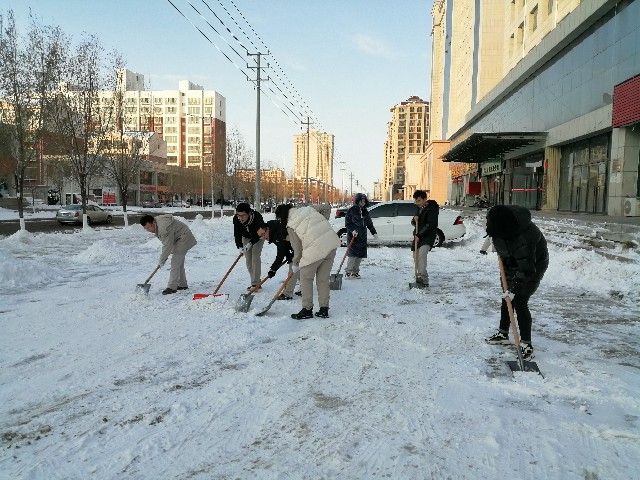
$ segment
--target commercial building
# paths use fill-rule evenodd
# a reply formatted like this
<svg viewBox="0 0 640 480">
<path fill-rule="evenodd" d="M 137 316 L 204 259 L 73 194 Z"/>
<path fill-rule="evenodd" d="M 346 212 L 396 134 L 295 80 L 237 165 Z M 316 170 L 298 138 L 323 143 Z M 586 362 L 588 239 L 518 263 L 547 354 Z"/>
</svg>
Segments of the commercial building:
<svg viewBox="0 0 640 480">
<path fill-rule="evenodd" d="M 448 198 L 450 203 L 461 204 L 475 193 L 487 195 L 494 204 L 516 204 L 536 209 L 599 213 L 611 215 L 640 214 L 638 173 L 640 146 L 640 108 L 637 101 L 640 93 L 640 0 L 569 0 L 511 1 L 435 0 L 433 8 L 433 50 L 431 139 L 451 142 L 441 157 L 445 162 L 452 162 Z"/>
</svg>

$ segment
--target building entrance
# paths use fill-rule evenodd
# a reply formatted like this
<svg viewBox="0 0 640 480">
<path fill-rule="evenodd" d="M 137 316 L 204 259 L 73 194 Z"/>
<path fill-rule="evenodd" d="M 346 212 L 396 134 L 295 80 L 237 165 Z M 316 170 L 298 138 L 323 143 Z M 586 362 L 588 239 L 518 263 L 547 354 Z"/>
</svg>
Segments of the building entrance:
<svg viewBox="0 0 640 480">
<path fill-rule="evenodd" d="M 560 187 L 559 210 L 575 212 L 606 213 L 606 191 L 609 154 L 609 135 L 604 135 L 566 146 L 562 148 Z"/>
</svg>

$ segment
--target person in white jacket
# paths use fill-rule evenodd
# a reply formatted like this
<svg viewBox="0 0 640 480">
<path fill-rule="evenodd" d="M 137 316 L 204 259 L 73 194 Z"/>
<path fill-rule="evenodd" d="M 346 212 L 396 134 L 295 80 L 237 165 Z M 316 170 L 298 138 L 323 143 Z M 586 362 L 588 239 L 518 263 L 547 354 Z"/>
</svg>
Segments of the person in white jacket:
<svg viewBox="0 0 640 480">
<path fill-rule="evenodd" d="M 294 209 L 292 205 L 280 205 L 276 210 L 276 217 L 287 230 L 290 242 L 294 251 L 292 262 L 292 268 L 294 272 L 299 272 L 299 279 L 302 296 L 302 310 L 290 316 L 296 320 L 313 318 L 313 282 L 315 278 L 320 309 L 314 314 L 318 317 L 328 318 L 330 294 L 330 275 L 337 249 L 340 245 L 340 240 L 325 217 L 313 208 L 308 206 Z"/>
<path fill-rule="evenodd" d="M 159 261 L 157 266 L 163 266 L 166 262 L 169 256 L 172 255 L 171 264 L 171 270 L 167 287 L 162 293 L 164 295 L 176 293 L 177 290 L 184 290 L 188 289 L 188 285 L 184 266 L 186 253 L 197 244 L 196 240 L 188 226 L 180 221 L 174 219 L 171 213 L 154 217 L 150 215 L 145 215 L 140 219 L 140 223 L 147 232 L 155 234 L 159 238 L 162 243 L 162 249 Z"/>
</svg>

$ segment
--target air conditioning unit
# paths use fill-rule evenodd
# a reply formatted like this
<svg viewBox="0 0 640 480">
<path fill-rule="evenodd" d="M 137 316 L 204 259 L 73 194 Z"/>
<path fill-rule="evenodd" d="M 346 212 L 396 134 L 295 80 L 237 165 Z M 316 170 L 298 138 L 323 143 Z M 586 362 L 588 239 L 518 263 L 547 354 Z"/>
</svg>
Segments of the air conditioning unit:
<svg viewBox="0 0 640 480">
<path fill-rule="evenodd" d="M 624 203 L 623 210 L 624 216 L 632 217 L 636 216 L 640 216 L 640 199 L 635 197 L 628 197 L 624 199 Z"/>
</svg>

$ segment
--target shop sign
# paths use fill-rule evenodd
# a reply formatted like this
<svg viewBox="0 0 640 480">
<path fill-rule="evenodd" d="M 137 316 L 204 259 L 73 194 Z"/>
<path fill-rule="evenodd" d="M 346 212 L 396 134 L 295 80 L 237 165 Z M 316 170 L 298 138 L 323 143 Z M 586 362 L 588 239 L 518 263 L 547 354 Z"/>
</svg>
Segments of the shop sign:
<svg viewBox="0 0 640 480">
<path fill-rule="evenodd" d="M 156 191 L 156 187 L 152 185 L 140 185 L 139 191 L 143 192 L 147 191 L 150 192 Z"/>
<path fill-rule="evenodd" d="M 487 162 L 483 163 L 481 167 L 482 169 L 482 176 L 486 176 L 502 172 L 502 161 L 490 161 L 492 162 Z"/>
</svg>

